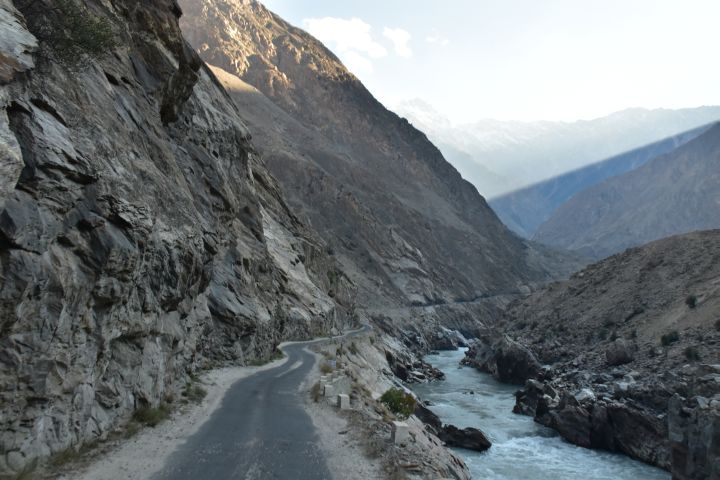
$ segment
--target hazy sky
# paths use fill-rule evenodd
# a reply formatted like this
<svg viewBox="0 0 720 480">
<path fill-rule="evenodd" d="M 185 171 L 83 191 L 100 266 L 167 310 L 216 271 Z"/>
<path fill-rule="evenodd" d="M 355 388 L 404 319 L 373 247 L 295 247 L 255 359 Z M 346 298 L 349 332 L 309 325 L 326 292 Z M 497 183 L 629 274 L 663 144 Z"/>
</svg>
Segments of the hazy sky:
<svg viewBox="0 0 720 480">
<path fill-rule="evenodd" d="M 596 117 L 629 107 L 674 108 L 720 104 L 720 63 L 716 54 L 720 41 L 720 0 L 321 0 L 264 0 L 265 5 L 295 25 L 308 30 L 325 43 L 358 76 L 377 98 L 390 107 L 402 99 L 422 98 L 458 123 L 488 118 L 511 120 L 570 120 Z"/>
</svg>

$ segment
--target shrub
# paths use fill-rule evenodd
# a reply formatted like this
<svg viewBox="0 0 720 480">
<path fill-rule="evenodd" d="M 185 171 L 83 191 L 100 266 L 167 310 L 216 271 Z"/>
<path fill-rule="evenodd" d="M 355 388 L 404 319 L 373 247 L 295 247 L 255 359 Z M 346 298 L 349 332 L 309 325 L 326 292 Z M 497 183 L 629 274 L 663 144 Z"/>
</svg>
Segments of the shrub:
<svg viewBox="0 0 720 480">
<path fill-rule="evenodd" d="M 414 412 L 416 404 L 415 398 L 410 394 L 398 388 L 391 388 L 384 393 L 380 398 L 380 401 L 387 406 L 389 410 L 401 419 L 406 419 Z"/>
<path fill-rule="evenodd" d="M 718 319 L 717 321 L 716 319 L 715 326 L 716 330 L 720 331 L 720 319 Z"/>
<path fill-rule="evenodd" d="M 333 372 L 333 369 L 328 363 L 324 362 L 322 363 L 321 363 L 319 368 L 321 373 L 324 375 L 329 374 Z"/>
<path fill-rule="evenodd" d="M 207 394 L 206 390 L 200 386 L 192 383 L 187 383 L 185 388 L 182 392 L 182 396 L 189 401 L 196 403 L 200 403 L 204 399 Z"/>
<path fill-rule="evenodd" d="M 76 0 L 55 0 L 50 7 L 40 0 L 25 0 L 19 3 L 19 8 L 31 22 L 30 27 L 33 33 L 55 53 L 59 62 L 75 67 L 80 66 L 81 62 L 90 58 L 99 58 L 110 52 L 116 45 L 116 39 L 110 21 L 106 18 L 95 15 L 86 7 Z"/>
<path fill-rule="evenodd" d="M 314 383 L 310 390 L 310 394 L 313 401 L 317 403 L 320 400 L 322 392 L 321 391 L 320 384 L 321 383 L 318 382 Z"/>
<path fill-rule="evenodd" d="M 687 297 L 685 302 L 688 307 L 692 309 L 696 308 L 698 301 L 697 297 L 695 295 L 691 295 Z"/>
<path fill-rule="evenodd" d="M 134 412 L 133 417 L 134 420 L 144 425 L 154 427 L 169 417 L 172 410 L 170 406 L 162 402 L 157 408 L 148 406 L 141 407 Z"/>
<path fill-rule="evenodd" d="M 679 341 L 679 335 L 678 331 L 674 330 L 666 334 L 661 337 L 661 343 L 663 346 L 667 346 L 678 341 Z"/>
<path fill-rule="evenodd" d="M 699 351 L 696 346 L 689 346 L 685 348 L 684 353 L 686 358 L 691 361 L 698 361 L 700 360 L 700 356 Z"/>
<path fill-rule="evenodd" d="M 348 350 L 351 354 L 356 355 L 359 353 L 357 346 L 353 340 L 348 347 Z"/>
</svg>

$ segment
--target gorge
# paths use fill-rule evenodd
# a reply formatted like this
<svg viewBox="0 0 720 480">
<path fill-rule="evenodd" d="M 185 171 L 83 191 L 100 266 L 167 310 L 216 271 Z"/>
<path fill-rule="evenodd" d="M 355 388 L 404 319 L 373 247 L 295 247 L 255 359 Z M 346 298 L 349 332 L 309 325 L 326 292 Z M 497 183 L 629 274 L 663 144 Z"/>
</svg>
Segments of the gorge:
<svg viewBox="0 0 720 480">
<path fill-rule="evenodd" d="M 587 239 L 567 244 L 552 237 L 561 228 L 540 227 L 538 237 L 554 247 L 518 236 L 502 223 L 481 194 L 414 125 L 387 109 L 323 43 L 253 0 L 0 0 L 0 478 L 98 478 L 173 476 L 168 458 L 190 459 L 180 445 L 193 445 L 191 472 L 202 472 L 203 443 L 191 428 L 174 436 L 157 427 L 191 417 L 227 434 L 218 475 L 288 475 L 278 451 L 309 446 L 314 467 L 302 472 L 309 478 L 340 478 L 344 463 L 332 460 L 340 449 L 379 478 L 523 478 L 532 466 L 513 471 L 515 461 L 543 460 L 505 447 L 531 439 L 533 456 L 548 448 L 546 478 L 574 478 L 582 468 L 605 469 L 607 478 L 640 478 L 717 479 L 720 474 L 720 393 L 718 232 L 711 230 L 662 239 L 586 266 L 589 261 L 650 238 L 608 249 Z M 703 220 L 660 236 L 714 227 L 718 127 L 707 127 L 677 139 L 679 148 L 626 174 L 645 182 L 643 205 L 655 204 L 668 170 L 682 163 L 692 173 L 673 183 L 673 198 L 687 199 L 678 216 L 704 208 Z M 395 409 L 387 392 L 415 402 L 410 389 L 432 400 L 444 420 L 485 430 L 497 445 L 465 461 L 414 414 Z M 258 464 L 241 456 L 261 436 L 250 433 L 278 419 L 284 404 L 303 432 L 296 442 L 274 436 Z M 132 464 L 143 452 L 132 447 L 169 441 L 146 470 Z M 122 451 L 125 463 L 100 475 L 93 468 Z M 521 386 L 513 416 L 510 390 L 487 377 Z M 320 342 L 280 352 L 283 342 L 316 339 Z M 484 405 L 463 405 L 467 389 Z M 407 428 L 409 441 L 394 441 L 397 428 Z M 294 450 L 292 470 L 302 470 L 304 463 Z M 337 393 L 353 407 L 343 413 Z M 448 411 L 441 402 L 447 395 L 455 403 Z M 478 425 L 462 424 L 466 412 Z"/>
</svg>

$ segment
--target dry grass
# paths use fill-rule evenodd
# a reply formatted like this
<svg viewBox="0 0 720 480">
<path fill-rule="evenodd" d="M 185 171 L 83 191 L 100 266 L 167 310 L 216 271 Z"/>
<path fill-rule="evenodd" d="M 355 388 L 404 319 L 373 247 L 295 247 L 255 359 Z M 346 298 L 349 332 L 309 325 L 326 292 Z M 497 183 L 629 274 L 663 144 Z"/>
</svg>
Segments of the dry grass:
<svg viewBox="0 0 720 480">
<path fill-rule="evenodd" d="M 317 382 L 311 387 L 310 392 L 311 397 L 315 403 L 319 402 L 322 395 L 319 382 Z"/>
<path fill-rule="evenodd" d="M 169 418 L 173 408 L 168 403 L 161 403 L 157 408 L 148 406 L 141 407 L 134 412 L 133 416 L 133 420 L 143 425 L 154 427 Z"/>
</svg>

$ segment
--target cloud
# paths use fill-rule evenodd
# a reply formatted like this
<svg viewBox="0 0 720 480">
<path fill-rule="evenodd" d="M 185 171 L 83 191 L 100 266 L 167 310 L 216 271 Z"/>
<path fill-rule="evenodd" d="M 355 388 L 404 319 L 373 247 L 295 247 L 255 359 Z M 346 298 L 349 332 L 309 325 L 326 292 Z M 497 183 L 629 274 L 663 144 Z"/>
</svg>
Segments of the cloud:
<svg viewBox="0 0 720 480">
<path fill-rule="evenodd" d="M 340 54 L 350 52 L 354 52 L 370 58 L 379 58 L 387 56 L 388 52 L 382 45 L 373 40 L 371 33 L 372 27 L 361 19 L 357 18 L 346 19 L 330 17 L 312 18 L 303 20 L 303 27 L 311 34 Z"/>
<path fill-rule="evenodd" d="M 372 61 L 360 54 L 354 51 L 348 51 L 342 54 L 342 60 L 346 68 L 357 75 L 368 74 L 373 73 L 374 69 Z"/>
<path fill-rule="evenodd" d="M 403 29 L 399 28 L 392 29 L 385 26 L 383 33 L 383 36 L 389 39 L 393 43 L 395 52 L 398 56 L 407 58 L 412 57 L 413 52 L 412 51 L 408 44 L 411 38 L 410 33 Z"/>
<path fill-rule="evenodd" d="M 446 46 L 450 44 L 450 40 L 434 30 L 432 33 L 425 38 L 426 42 L 432 44 L 436 44 L 442 46 Z"/>
</svg>

